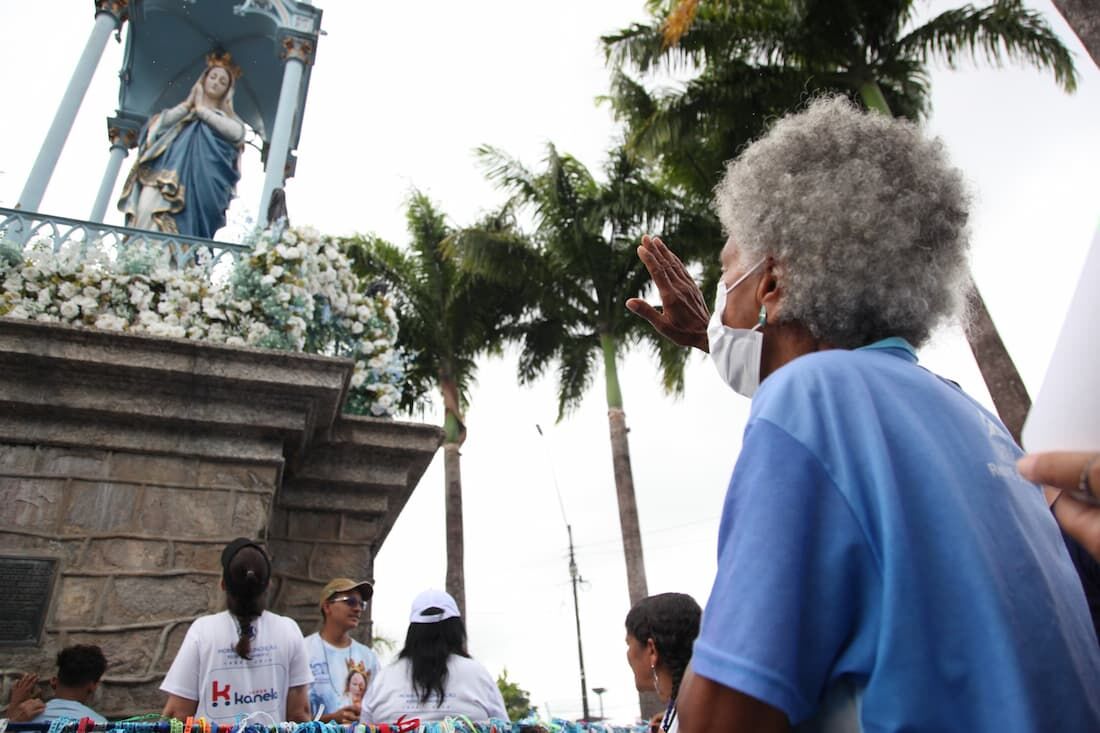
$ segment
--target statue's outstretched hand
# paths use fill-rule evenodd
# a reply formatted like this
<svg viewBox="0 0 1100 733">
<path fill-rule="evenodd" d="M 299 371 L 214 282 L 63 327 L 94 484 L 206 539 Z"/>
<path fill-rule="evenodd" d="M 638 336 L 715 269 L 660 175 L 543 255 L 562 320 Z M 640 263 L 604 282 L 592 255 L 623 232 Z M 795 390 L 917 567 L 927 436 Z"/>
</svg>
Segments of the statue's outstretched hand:
<svg viewBox="0 0 1100 733">
<path fill-rule="evenodd" d="M 709 350 L 706 331 L 710 316 L 702 292 L 681 261 L 658 237 L 645 235 L 637 251 L 639 257 L 648 270 L 657 289 L 662 304 L 659 309 L 639 298 L 631 298 L 626 301 L 626 307 L 632 312 L 648 321 L 661 335 L 679 345 L 697 348 L 705 352 Z"/>
</svg>

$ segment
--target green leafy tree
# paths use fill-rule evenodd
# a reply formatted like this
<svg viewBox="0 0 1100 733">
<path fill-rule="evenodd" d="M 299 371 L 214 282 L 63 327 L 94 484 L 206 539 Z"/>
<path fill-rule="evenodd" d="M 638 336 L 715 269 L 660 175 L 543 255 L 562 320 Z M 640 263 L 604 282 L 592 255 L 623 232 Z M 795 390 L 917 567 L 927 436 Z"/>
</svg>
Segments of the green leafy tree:
<svg viewBox="0 0 1100 733">
<path fill-rule="evenodd" d="M 868 108 L 917 120 L 928 114 L 930 92 L 927 66 L 933 58 L 954 68 L 960 59 L 983 59 L 997 66 L 1007 59 L 1048 71 L 1068 93 L 1076 88 L 1076 74 L 1071 55 L 1039 13 L 1025 8 L 1021 0 L 999 0 L 981 8 L 969 4 L 944 12 L 914 28 L 916 0 L 653 0 L 647 6 L 653 18 L 603 38 L 609 62 L 614 68 L 610 99 L 617 115 L 628 123 L 631 147 L 658 160 L 667 182 L 685 190 L 693 203 L 705 202 L 722 172 L 724 161 L 734 157 L 745 143 L 763 133 L 770 119 L 798 106 L 807 94 L 823 91 L 845 94 Z M 974 320 L 967 337 L 1000 416 L 1017 438 L 1031 401 L 975 286 L 972 301 Z M 677 68 L 696 72 L 680 91 L 650 91 L 637 77 Z"/>
<path fill-rule="evenodd" d="M 505 667 L 496 680 L 497 686 L 503 698 L 509 720 L 518 721 L 537 714 L 537 707 L 530 704 L 530 693 L 515 682 L 508 679 L 507 669 Z"/>
<path fill-rule="evenodd" d="M 445 585 L 465 616 L 462 504 L 460 448 L 466 438 L 465 413 L 479 355 L 498 353 L 510 326 L 523 313 L 523 290 L 504 281 L 489 281 L 460 268 L 449 253 L 456 239 L 466 237 L 475 240 L 507 242 L 513 235 L 510 221 L 499 216 L 462 231 L 447 225 L 444 214 L 423 194 L 415 191 L 410 198 L 407 213 L 410 248 L 406 251 L 372 235 L 350 238 L 345 245 L 359 276 L 380 280 L 394 291 L 399 329 L 399 345 L 408 353 L 401 405 L 404 410 L 422 409 L 429 394 L 436 393 L 442 398 L 444 409 L 444 463 L 447 565 Z"/>
</svg>

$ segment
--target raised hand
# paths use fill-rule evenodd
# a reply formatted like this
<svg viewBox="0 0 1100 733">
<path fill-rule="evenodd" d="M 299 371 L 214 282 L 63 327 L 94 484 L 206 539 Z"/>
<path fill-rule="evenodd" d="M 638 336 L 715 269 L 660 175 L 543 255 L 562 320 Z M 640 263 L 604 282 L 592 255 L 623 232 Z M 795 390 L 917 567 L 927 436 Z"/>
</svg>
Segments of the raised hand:
<svg viewBox="0 0 1100 733">
<path fill-rule="evenodd" d="M 35 689 L 38 682 L 38 674 L 30 673 L 25 673 L 13 684 L 6 716 L 12 722 L 28 722 L 43 712 L 45 708 L 43 701 L 34 695 Z"/>
<path fill-rule="evenodd" d="M 710 314 L 701 291 L 681 261 L 658 237 L 645 235 L 638 249 L 638 255 L 649 272 L 661 300 L 661 309 L 656 308 L 640 298 L 629 298 L 625 306 L 632 312 L 648 321 L 661 335 L 679 345 L 697 348 L 705 352 L 709 350 L 706 332 Z"/>
<path fill-rule="evenodd" d="M 33 673 L 24 673 L 12 686 L 9 704 L 14 706 L 34 697 L 34 691 L 39 679 L 37 674 Z"/>
</svg>

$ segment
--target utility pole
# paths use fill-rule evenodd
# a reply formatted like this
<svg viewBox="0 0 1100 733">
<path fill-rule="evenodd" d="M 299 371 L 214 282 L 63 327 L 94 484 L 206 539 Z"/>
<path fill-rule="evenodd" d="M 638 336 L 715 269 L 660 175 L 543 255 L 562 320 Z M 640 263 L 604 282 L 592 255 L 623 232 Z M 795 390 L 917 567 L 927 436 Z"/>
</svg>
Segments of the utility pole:
<svg viewBox="0 0 1100 733">
<path fill-rule="evenodd" d="M 581 694 L 582 698 L 583 718 L 584 722 L 591 721 L 587 694 L 586 679 L 582 645 L 577 585 L 581 581 L 575 560 L 571 526 L 567 523 L 567 529 L 569 540 L 569 567 L 572 584 L 577 634 L 578 655 L 579 661 Z"/>
<path fill-rule="evenodd" d="M 579 582 L 583 582 L 579 575 L 575 559 L 571 525 L 567 520 L 560 490 L 557 483 L 553 468 L 553 463 L 549 458 L 549 453 L 547 453 L 549 467 L 562 515 L 563 522 L 566 526 L 569 540 L 569 570 L 571 578 L 574 604 L 577 638 L 583 717 L 583 721 L 587 723 L 591 721 L 587 692 L 579 611 L 579 603 L 577 587 Z M 536 422 L 535 426 L 540 438 L 545 437 L 540 426 Z"/>
</svg>

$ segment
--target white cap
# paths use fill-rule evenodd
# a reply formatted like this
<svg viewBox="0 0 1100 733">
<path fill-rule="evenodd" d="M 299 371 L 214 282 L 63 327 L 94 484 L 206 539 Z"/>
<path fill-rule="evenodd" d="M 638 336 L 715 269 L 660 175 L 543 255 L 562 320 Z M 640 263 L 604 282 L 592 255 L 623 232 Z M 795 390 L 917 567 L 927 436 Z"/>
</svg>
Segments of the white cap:
<svg viewBox="0 0 1100 733">
<path fill-rule="evenodd" d="M 412 603 L 410 617 L 410 623 L 434 623 L 461 616 L 456 603 L 451 594 L 438 590 L 425 590 L 416 596 Z M 433 609 L 429 613 L 428 609 Z"/>
</svg>

